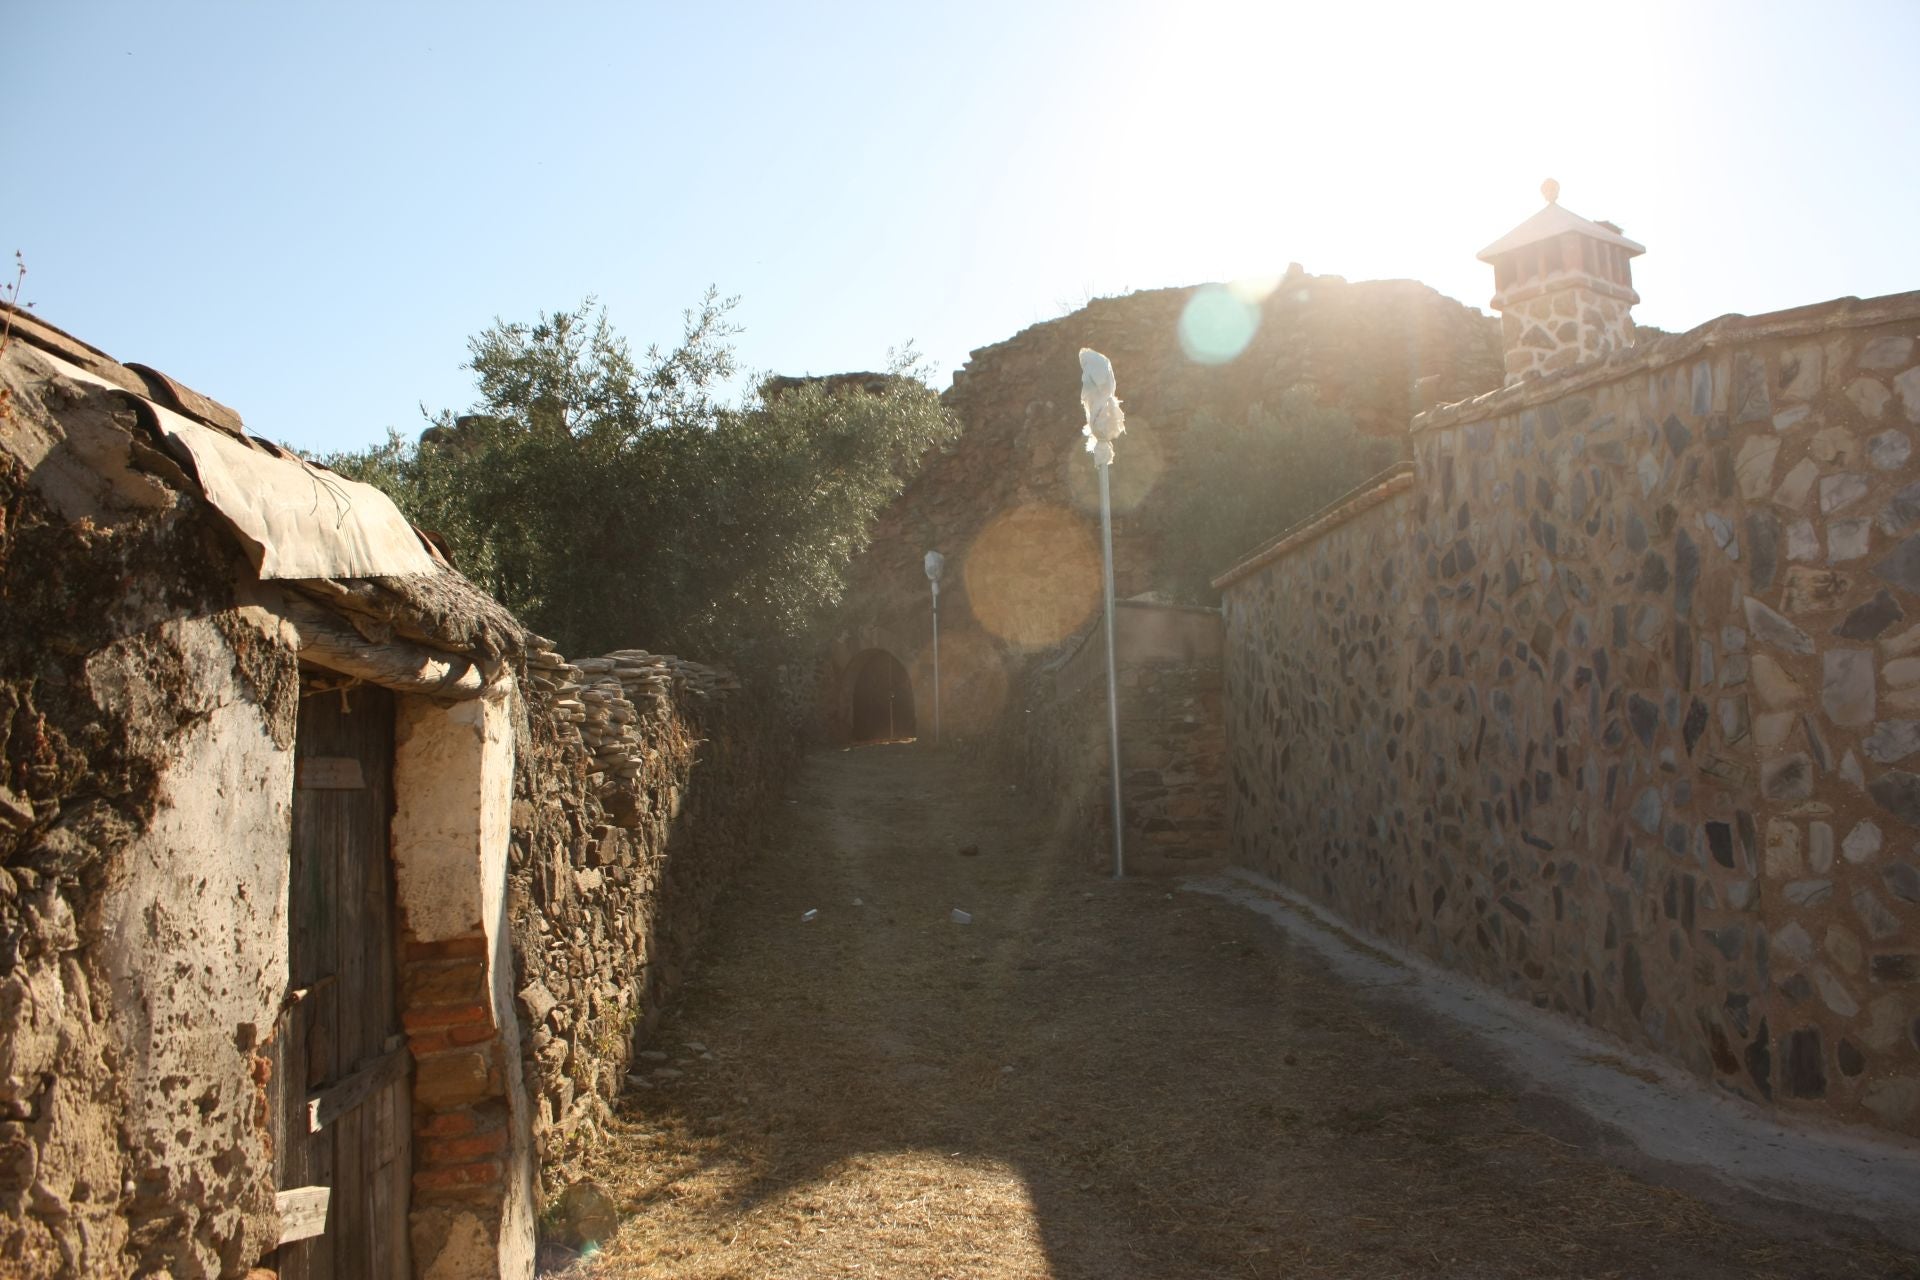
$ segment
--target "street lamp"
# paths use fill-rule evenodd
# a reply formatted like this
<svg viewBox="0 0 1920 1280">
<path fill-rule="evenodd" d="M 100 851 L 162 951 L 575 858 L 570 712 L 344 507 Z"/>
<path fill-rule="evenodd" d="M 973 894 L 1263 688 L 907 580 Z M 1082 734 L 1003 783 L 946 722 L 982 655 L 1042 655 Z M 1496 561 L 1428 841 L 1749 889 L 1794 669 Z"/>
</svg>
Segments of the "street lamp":
<svg viewBox="0 0 1920 1280">
<path fill-rule="evenodd" d="M 936 748 L 940 742 L 940 701 L 938 608 L 940 581 L 944 565 L 944 557 L 936 550 L 928 550 L 924 558 L 925 572 L 930 584 L 932 597 L 934 741 Z"/>
<path fill-rule="evenodd" d="M 1114 879 L 1124 877 L 1124 846 L 1117 696 L 1114 583 L 1109 472 L 1114 455 L 1113 443 L 1125 429 L 1113 367 L 1106 356 L 1085 347 L 1078 352 L 1082 375 L 1081 397 L 1087 418 L 1082 432 L 1087 438 L 1087 450 L 1094 455 L 1100 498 L 1103 560 L 1104 618 L 1106 644 L 1112 813 L 1114 844 Z"/>
</svg>

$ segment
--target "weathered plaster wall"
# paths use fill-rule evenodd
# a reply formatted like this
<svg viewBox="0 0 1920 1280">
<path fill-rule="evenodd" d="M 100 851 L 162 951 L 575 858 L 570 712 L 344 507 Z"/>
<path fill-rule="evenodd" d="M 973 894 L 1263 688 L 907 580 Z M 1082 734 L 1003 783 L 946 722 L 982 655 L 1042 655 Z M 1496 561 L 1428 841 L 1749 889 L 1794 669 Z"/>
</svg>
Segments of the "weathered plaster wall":
<svg viewBox="0 0 1920 1280">
<path fill-rule="evenodd" d="M 941 601 L 943 728 L 961 739 L 996 732 L 1030 666 L 1066 644 L 1099 610 L 1100 584 L 1097 483 L 1081 436 L 1078 349 L 1090 345 L 1113 359 L 1129 423 L 1112 476 L 1117 587 L 1121 598 L 1163 588 L 1183 552 L 1157 523 L 1156 489 L 1179 469 L 1186 426 L 1203 410 L 1241 416 L 1254 404 L 1276 405 L 1295 385 L 1314 385 L 1323 402 L 1346 408 L 1360 432 L 1398 437 L 1415 404 L 1415 384 L 1426 378 L 1430 395 L 1454 400 L 1499 386 L 1503 368 L 1497 321 L 1411 281 L 1349 283 L 1337 277 L 1294 274 L 1259 305 L 1257 329 L 1245 350 L 1225 364 L 1200 364 L 1182 349 L 1179 320 L 1195 290 L 1171 288 L 1104 300 L 973 353 L 942 400 L 961 420 L 964 432 L 950 448 L 926 459 L 921 473 L 876 524 L 873 542 L 854 565 L 844 614 L 847 635 L 826 660 L 818 722 L 827 737 L 839 727 L 846 662 L 868 647 L 886 648 L 913 673 L 918 723 L 932 724 L 929 598 L 921 557 L 932 548 L 948 557 Z"/>
<path fill-rule="evenodd" d="M 0 1272 L 115 1277 L 166 1271 L 178 1278 L 239 1273 L 276 1237 L 271 1156 L 263 1140 L 263 1054 L 285 981 L 285 881 L 297 660 L 275 624 L 236 592 L 243 563 L 170 482 L 168 461 L 141 445 L 130 415 L 102 392 L 49 378 L 42 360 L 15 345 L 0 366 L 11 399 L 0 428 L 0 781 Z"/>
<path fill-rule="evenodd" d="M 1530 383 L 1416 420 L 1414 472 L 1227 585 L 1227 683 L 1234 856 L 1324 901 L 1358 925 L 1417 948 L 1526 1000 L 1596 1023 L 1746 1095 L 1791 1108 L 1920 1133 L 1920 772 L 1920 693 L 1920 463 L 1911 453 L 1920 418 L 1920 296 L 1903 296 L 1715 324 L 1550 381 Z"/>
</svg>

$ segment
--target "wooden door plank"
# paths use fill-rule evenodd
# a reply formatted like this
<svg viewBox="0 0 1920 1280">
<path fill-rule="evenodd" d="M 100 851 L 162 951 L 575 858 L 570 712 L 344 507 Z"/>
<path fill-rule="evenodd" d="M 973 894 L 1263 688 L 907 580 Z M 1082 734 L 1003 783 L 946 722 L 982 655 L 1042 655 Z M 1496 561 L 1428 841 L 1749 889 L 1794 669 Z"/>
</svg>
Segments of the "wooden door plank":
<svg viewBox="0 0 1920 1280">
<path fill-rule="evenodd" d="M 276 1204 L 281 1220 L 280 1245 L 320 1236 L 325 1230 L 331 1193 L 330 1188 L 323 1186 L 306 1186 L 281 1191 L 276 1194 Z"/>
<path fill-rule="evenodd" d="M 338 1083 L 311 1095 L 306 1100 L 308 1133 L 319 1133 L 329 1125 L 359 1108 L 371 1098 L 407 1073 L 412 1057 L 410 1049 L 403 1046 L 362 1063 Z"/>
</svg>

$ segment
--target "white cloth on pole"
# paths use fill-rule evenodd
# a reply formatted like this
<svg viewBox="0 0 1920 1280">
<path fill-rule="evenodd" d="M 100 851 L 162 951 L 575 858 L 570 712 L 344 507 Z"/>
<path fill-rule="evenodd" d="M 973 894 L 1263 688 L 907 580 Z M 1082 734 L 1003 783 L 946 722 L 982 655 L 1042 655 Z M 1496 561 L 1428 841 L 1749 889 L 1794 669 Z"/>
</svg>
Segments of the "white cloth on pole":
<svg viewBox="0 0 1920 1280">
<path fill-rule="evenodd" d="M 1102 353 L 1083 347 L 1079 353 L 1082 375 L 1081 398 L 1088 418 L 1082 433 L 1088 437 L 1087 450 L 1094 454 L 1097 466 L 1110 464 L 1114 457 L 1113 441 L 1125 431 L 1125 419 L 1116 395 L 1117 385 L 1111 362 Z"/>
</svg>

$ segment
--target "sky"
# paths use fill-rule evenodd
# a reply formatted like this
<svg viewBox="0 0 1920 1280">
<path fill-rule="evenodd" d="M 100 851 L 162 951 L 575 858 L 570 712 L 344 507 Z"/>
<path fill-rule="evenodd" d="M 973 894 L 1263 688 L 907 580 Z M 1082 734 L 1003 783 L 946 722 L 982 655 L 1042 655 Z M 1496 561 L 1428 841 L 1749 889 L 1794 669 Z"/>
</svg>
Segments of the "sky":
<svg viewBox="0 0 1920 1280">
<path fill-rule="evenodd" d="M 1280 275 L 1289 262 L 1355 280 L 1409 276 L 1485 310 L 1492 274 L 1473 254 L 1540 207 L 1539 183 L 1553 176 L 1569 210 L 1617 223 L 1649 251 L 1635 263 L 1639 321 L 1679 331 L 1717 317 L 1920 288 L 1920 105 L 1912 86 L 1920 3 L 1433 4 L 1148 2 L 808 3 L 111 3 L 1 0 L 9 84 L 0 251 L 24 257 L 23 302 L 113 356 L 154 366 L 239 410 L 253 431 L 312 453 L 362 447 L 474 399 L 465 340 L 497 318 L 522 321 L 596 297 L 635 347 L 671 343 L 707 285 L 738 297 L 738 359 L 753 374 L 884 368 L 890 349 L 915 342 L 942 388 L 969 353 L 1101 296 L 1147 288 Z"/>
</svg>

